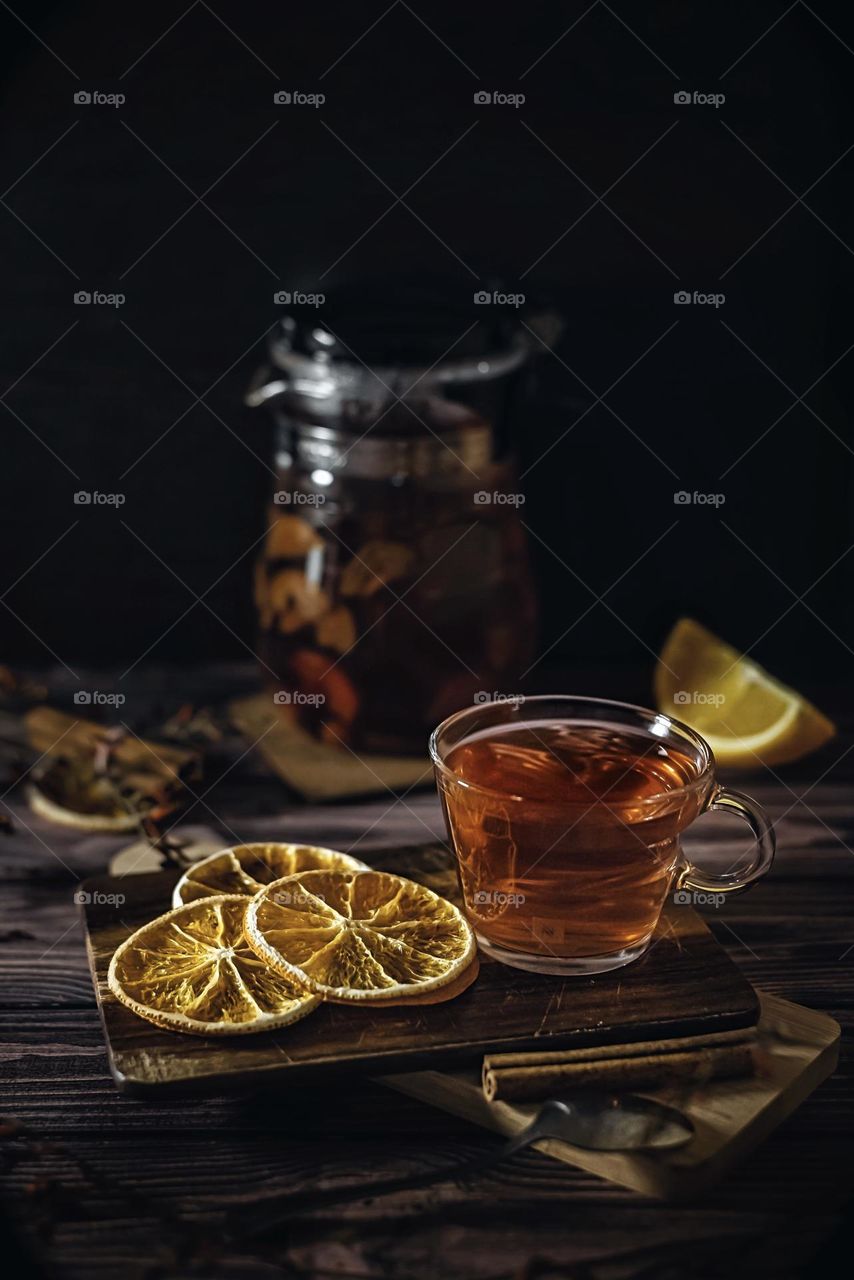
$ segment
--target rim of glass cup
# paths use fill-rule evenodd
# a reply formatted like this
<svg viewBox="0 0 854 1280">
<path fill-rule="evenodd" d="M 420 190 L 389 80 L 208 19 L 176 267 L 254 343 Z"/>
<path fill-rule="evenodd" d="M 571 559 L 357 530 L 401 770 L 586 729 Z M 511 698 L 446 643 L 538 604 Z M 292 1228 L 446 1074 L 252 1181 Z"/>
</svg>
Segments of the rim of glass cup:
<svg viewBox="0 0 854 1280">
<path fill-rule="evenodd" d="M 700 734 L 682 721 L 668 715 L 640 705 L 582 695 L 560 694 L 511 696 L 488 704 L 492 707 L 516 706 L 516 710 L 529 704 L 556 703 L 570 703 L 634 713 L 654 723 L 666 724 L 668 731 L 676 730 L 696 748 L 702 762 L 696 777 L 687 783 L 640 799 L 612 802 L 615 807 L 654 804 L 666 798 L 673 799 L 700 789 L 708 784 L 714 777 L 715 760 L 710 746 Z M 450 769 L 441 756 L 438 745 L 438 738 L 457 722 L 485 707 L 483 702 L 461 709 L 443 720 L 432 732 L 429 739 L 429 752 L 434 768 L 449 780 L 468 790 L 490 796 L 535 805 L 545 803 L 508 792 L 485 787 L 468 781 Z M 605 801 L 607 797 L 595 800 L 561 801 L 561 807 L 588 807 Z M 558 716 L 554 719 L 570 721 L 582 719 L 578 716 Z M 453 746 L 458 747 L 467 739 L 463 736 Z"/>
</svg>

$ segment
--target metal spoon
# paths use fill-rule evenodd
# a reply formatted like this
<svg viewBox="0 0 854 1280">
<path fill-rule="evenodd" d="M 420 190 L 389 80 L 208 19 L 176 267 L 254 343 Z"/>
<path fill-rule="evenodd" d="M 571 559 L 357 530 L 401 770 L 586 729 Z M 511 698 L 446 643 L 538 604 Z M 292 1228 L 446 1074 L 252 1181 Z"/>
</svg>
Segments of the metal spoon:
<svg viewBox="0 0 854 1280">
<path fill-rule="evenodd" d="M 543 1103 L 533 1121 L 495 1152 L 411 1176 L 299 1193 L 270 1202 L 270 1206 L 258 1205 L 247 1221 L 245 1215 L 237 1231 L 238 1239 L 253 1238 L 270 1233 L 298 1211 L 374 1198 L 399 1191 L 421 1188 L 444 1180 L 466 1178 L 495 1166 L 534 1143 L 546 1139 L 557 1139 L 587 1150 L 622 1151 L 674 1149 L 691 1141 L 695 1130 L 690 1119 L 676 1109 L 638 1095 L 619 1095 L 585 1092 Z"/>
</svg>

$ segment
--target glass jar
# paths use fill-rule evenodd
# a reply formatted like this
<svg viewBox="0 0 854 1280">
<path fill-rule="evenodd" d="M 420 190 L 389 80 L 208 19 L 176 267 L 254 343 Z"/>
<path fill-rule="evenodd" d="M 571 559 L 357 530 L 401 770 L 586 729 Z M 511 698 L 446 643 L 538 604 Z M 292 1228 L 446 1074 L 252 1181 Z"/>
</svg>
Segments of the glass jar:
<svg viewBox="0 0 854 1280">
<path fill-rule="evenodd" d="M 534 652 L 536 611 L 512 458 L 497 448 L 493 424 L 481 413 L 445 393 L 448 387 L 507 377 L 525 361 L 528 345 L 520 338 L 498 354 L 419 367 L 365 367 L 352 358 L 330 331 L 315 323 L 305 330 L 288 317 L 270 340 L 270 364 L 257 373 L 246 399 L 250 405 L 268 404 L 274 413 L 276 487 L 268 510 L 268 531 L 255 570 L 255 598 L 259 622 L 259 654 L 273 681 L 282 710 L 324 741 L 375 751 L 421 753 L 431 728 L 451 712 L 500 691 L 514 690 Z"/>
</svg>

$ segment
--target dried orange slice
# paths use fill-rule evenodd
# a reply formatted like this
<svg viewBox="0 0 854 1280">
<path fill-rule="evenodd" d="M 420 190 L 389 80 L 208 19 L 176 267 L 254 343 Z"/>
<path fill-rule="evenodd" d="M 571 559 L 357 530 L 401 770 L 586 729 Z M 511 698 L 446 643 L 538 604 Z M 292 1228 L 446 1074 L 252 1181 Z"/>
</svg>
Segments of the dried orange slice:
<svg viewBox="0 0 854 1280">
<path fill-rule="evenodd" d="M 101 788 L 96 784 L 75 790 L 68 803 L 61 802 L 56 797 L 56 788 L 52 795 L 41 782 L 34 782 L 26 788 L 26 796 L 31 809 L 38 816 L 54 823 L 89 832 L 118 832 L 131 831 L 139 827 L 139 815 L 120 804 L 116 797 L 114 789 L 105 785 Z"/>
<path fill-rule="evenodd" d="M 361 1002 L 418 997 L 454 981 L 476 958 L 476 944 L 471 928 L 458 908 L 423 885 L 388 873 L 370 870 L 340 872 L 318 870 L 298 873 L 267 886 L 248 904 L 245 930 L 251 946 L 276 972 L 290 976 L 330 1001 Z"/>
<path fill-rule="evenodd" d="M 225 849 L 204 858 L 190 866 L 180 878 L 173 891 L 173 908 L 206 897 L 225 894 L 240 894 L 250 897 L 272 882 L 301 871 L 313 869 L 346 870 L 364 869 L 366 864 L 347 854 L 325 848 L 290 843 L 258 842 Z"/>
<path fill-rule="evenodd" d="M 108 971 L 108 986 L 117 999 L 141 1017 L 160 1027 L 193 1034 L 218 1035 L 248 1034 L 277 1028 L 300 1019 L 316 1007 L 320 999 L 291 977 L 272 972 L 250 947 L 245 934 L 246 897 L 239 895 L 211 897 L 175 909 L 146 924 L 117 948 Z"/>
</svg>

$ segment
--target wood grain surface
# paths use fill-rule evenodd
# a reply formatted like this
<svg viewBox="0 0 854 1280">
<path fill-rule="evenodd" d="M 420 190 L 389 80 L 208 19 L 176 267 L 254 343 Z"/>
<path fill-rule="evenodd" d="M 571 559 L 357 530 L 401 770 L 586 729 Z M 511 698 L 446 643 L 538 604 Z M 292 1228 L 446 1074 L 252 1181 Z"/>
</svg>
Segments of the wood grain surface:
<svg viewBox="0 0 854 1280">
<path fill-rule="evenodd" d="M 493 1149 L 498 1139 L 476 1126 L 366 1080 L 336 1088 L 300 1086 L 286 1097 L 254 1086 L 197 1099 L 136 1100 L 119 1094 L 110 1075 L 74 893 L 81 879 L 104 871 L 122 840 L 64 832 L 35 818 L 13 791 L 1 803 L 17 829 L 0 840 L 0 1035 L 4 1123 L 0 1148 L 5 1210 L 4 1258 L 10 1275 L 44 1274 L 64 1280 L 152 1280 L 358 1277 L 362 1280 L 457 1280 L 684 1280 L 777 1280 L 830 1273 L 851 1210 L 850 1152 L 854 1130 L 854 1070 L 845 1035 L 839 1068 L 789 1119 L 716 1187 L 682 1206 L 659 1203 L 532 1151 L 474 1180 L 323 1211 L 303 1211 L 284 1237 L 248 1248 L 230 1244 L 226 1218 L 265 1197 L 355 1180 L 417 1172 Z M 714 934 L 753 985 L 834 1017 L 848 1034 L 854 1026 L 854 738 L 847 732 L 801 765 L 731 780 L 765 804 L 777 825 L 779 851 L 772 875 L 745 895 L 703 915 Z M 222 839 L 308 838 L 380 863 L 385 848 L 442 837 L 440 806 L 429 793 L 317 809 L 293 803 L 250 756 L 234 765 L 245 746 L 236 742 L 216 775 L 222 778 L 187 815 L 186 825 Z M 712 814 L 700 820 L 685 843 L 705 866 L 728 865 L 745 845 L 739 825 Z M 147 675 L 158 699 L 204 696 L 204 688 L 233 690 L 238 675 L 222 670 Z M 646 685 L 590 672 L 558 687 L 644 701 Z M 851 693 L 841 688 L 816 700 L 850 726 Z M 80 673 L 92 688 L 111 688 L 108 675 Z M 132 723 L 145 689 L 124 708 Z"/>
</svg>

